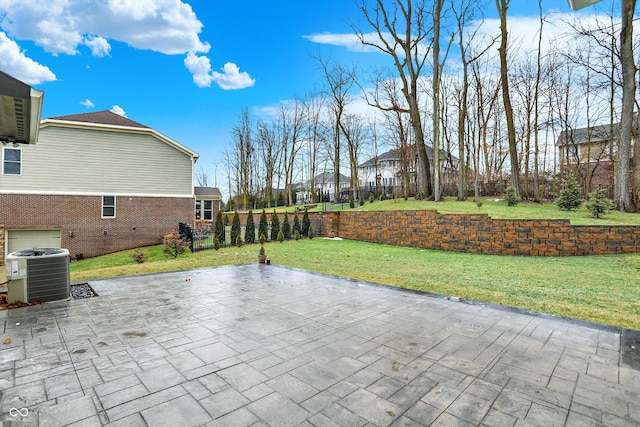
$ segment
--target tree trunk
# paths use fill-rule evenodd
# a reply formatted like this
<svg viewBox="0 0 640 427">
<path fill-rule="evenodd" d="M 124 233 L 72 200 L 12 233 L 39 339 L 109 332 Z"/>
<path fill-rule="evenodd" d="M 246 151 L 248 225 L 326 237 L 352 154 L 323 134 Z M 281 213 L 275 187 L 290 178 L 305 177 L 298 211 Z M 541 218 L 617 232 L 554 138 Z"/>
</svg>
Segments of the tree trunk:
<svg viewBox="0 0 640 427">
<path fill-rule="evenodd" d="M 634 149 L 634 164 L 632 177 L 633 205 L 629 190 L 629 169 L 630 147 L 633 136 L 633 121 L 636 84 L 635 80 L 636 68 L 633 53 L 633 22 L 636 0 L 622 0 L 622 7 L 621 46 L 620 50 L 623 81 L 623 91 L 620 139 L 618 153 L 618 163 L 616 173 L 616 206 L 621 211 L 629 211 L 640 208 L 640 144 L 636 143 Z"/>
<path fill-rule="evenodd" d="M 515 128 L 513 116 L 513 110 L 510 97 L 507 65 L 507 43 L 508 39 L 507 26 L 507 12 L 510 0 L 496 0 L 496 5 L 500 16 L 501 38 L 501 42 L 499 50 L 502 91 L 507 127 L 511 168 L 511 184 L 515 189 L 517 197 L 520 197 L 519 172 L 519 164 Z"/>
</svg>

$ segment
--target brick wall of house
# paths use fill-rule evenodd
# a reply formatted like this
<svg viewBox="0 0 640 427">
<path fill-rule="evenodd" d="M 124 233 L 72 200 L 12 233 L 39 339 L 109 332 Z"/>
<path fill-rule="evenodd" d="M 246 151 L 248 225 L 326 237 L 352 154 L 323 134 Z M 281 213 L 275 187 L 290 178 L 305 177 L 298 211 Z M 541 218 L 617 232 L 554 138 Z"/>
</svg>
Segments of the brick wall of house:
<svg viewBox="0 0 640 427">
<path fill-rule="evenodd" d="M 116 197 L 116 218 L 101 219 L 102 200 L 100 196 L 15 195 L 0 194 L 0 216 L 6 230 L 19 229 L 31 229 L 35 230 L 50 229 L 61 230 L 61 247 L 69 249 L 72 259 L 79 253 L 86 257 L 91 257 L 121 250 L 161 243 L 163 235 L 178 229 L 178 222 L 193 223 L 194 213 L 194 198 Z"/>
<path fill-rule="evenodd" d="M 5 228 L 4 224 L 0 224 L 0 270 L 4 269 L 4 261 L 5 257 L 4 250 L 5 246 L 4 241 L 5 232 Z M 3 273 L 0 271 L 0 279 L 4 279 Z"/>
<path fill-rule="evenodd" d="M 333 215 L 322 215 L 323 221 L 333 221 L 331 227 L 323 225 L 323 230 L 330 229 L 337 230 L 337 235 L 342 238 L 401 246 L 452 251 L 501 255 L 558 256 L 640 253 L 640 226 L 593 226 L 571 225 L 568 220 L 512 220 L 492 219 L 487 215 L 445 215 L 428 210 L 423 211 L 343 211 L 338 213 L 338 219 Z"/>
</svg>

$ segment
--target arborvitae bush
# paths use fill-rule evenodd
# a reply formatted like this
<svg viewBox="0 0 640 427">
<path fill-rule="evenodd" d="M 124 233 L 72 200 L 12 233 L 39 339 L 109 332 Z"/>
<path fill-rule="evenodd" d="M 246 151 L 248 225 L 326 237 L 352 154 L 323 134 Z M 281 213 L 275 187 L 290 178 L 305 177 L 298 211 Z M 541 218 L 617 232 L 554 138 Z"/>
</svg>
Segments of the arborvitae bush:
<svg viewBox="0 0 640 427">
<path fill-rule="evenodd" d="M 218 210 L 216 217 L 215 228 L 215 233 L 214 231 L 215 237 L 219 240 L 219 244 L 221 242 L 225 242 L 226 244 L 225 227 L 223 217 L 221 210 Z"/>
<path fill-rule="evenodd" d="M 574 175 L 570 175 L 562 180 L 562 188 L 555 202 L 560 209 L 570 210 L 579 208 L 582 204 L 584 200 L 583 200 L 577 179 Z"/>
<path fill-rule="evenodd" d="M 516 206 L 521 200 L 516 194 L 516 190 L 514 187 L 510 186 L 505 190 L 504 197 L 507 202 L 508 207 L 509 206 Z"/>
<path fill-rule="evenodd" d="M 600 190 L 590 193 L 589 197 L 589 201 L 587 202 L 586 206 L 589 211 L 594 218 L 600 218 L 609 212 L 615 206 L 613 201 L 608 198 L 607 195 L 606 190 L 600 189 Z"/>
<path fill-rule="evenodd" d="M 308 235 L 308 231 L 310 227 L 310 222 L 309 215 L 307 210 L 305 210 L 303 217 L 301 230 L 301 234 L 302 236 L 306 236 Z"/>
<path fill-rule="evenodd" d="M 384 190 L 380 195 L 379 198 L 380 201 L 384 201 L 386 197 L 385 194 Z"/>
<path fill-rule="evenodd" d="M 245 237 L 244 239 L 246 243 L 255 243 L 255 227 L 253 218 L 253 214 L 252 210 L 249 210 L 247 217 L 245 228 Z"/>
<path fill-rule="evenodd" d="M 271 218 L 271 231 L 270 240 L 272 241 L 276 241 L 277 239 L 278 234 L 280 230 L 279 218 L 277 214 L 274 209 L 274 211 Z"/>
<path fill-rule="evenodd" d="M 263 209 L 261 214 L 260 217 L 258 231 L 258 235 L 259 237 L 264 236 L 268 236 L 268 227 L 267 216 L 265 210 Z"/>
<path fill-rule="evenodd" d="M 282 243 L 285 239 L 284 234 L 282 230 L 281 229 L 278 233 L 277 238 L 278 242 Z"/>
<path fill-rule="evenodd" d="M 349 206 L 352 210 L 355 206 L 355 202 L 353 196 L 350 196 L 349 201 Z"/>
<path fill-rule="evenodd" d="M 263 245 L 266 241 L 266 235 L 264 234 L 260 234 L 259 239 L 260 244 Z"/>
<path fill-rule="evenodd" d="M 220 241 L 217 236 L 214 239 L 214 248 L 217 252 L 220 249 L 221 245 Z"/>
<path fill-rule="evenodd" d="M 276 206 L 283 206 L 286 204 L 284 194 L 283 192 L 278 192 L 277 197 L 277 202 Z"/>
<path fill-rule="evenodd" d="M 297 212 L 294 213 L 293 226 L 292 230 L 295 236 L 296 231 L 297 232 L 299 236 L 301 233 L 301 228 L 299 219 L 298 214 Z"/>
<path fill-rule="evenodd" d="M 315 237 L 314 234 L 313 227 L 310 225 L 308 232 L 308 237 L 310 240 L 314 238 Z"/>
<path fill-rule="evenodd" d="M 301 238 L 300 233 L 298 230 L 295 230 L 294 233 L 294 240 L 298 241 Z"/>
<path fill-rule="evenodd" d="M 234 213 L 231 229 L 231 241 L 234 245 L 236 243 L 237 239 L 241 234 L 241 226 L 238 212 L 236 210 Z"/>
<path fill-rule="evenodd" d="M 238 234 L 236 241 L 236 246 L 241 247 L 243 244 L 243 240 L 241 236 L 239 235 Z"/>
<path fill-rule="evenodd" d="M 285 212 L 283 221 L 282 226 L 282 231 L 286 240 L 291 239 L 291 226 L 288 219 L 288 213 Z"/>
<path fill-rule="evenodd" d="M 369 203 L 374 203 L 375 199 L 374 194 L 371 192 L 369 196 Z"/>
<path fill-rule="evenodd" d="M 362 206 L 366 203 L 365 202 L 363 195 L 360 195 L 359 198 L 359 205 Z"/>
</svg>

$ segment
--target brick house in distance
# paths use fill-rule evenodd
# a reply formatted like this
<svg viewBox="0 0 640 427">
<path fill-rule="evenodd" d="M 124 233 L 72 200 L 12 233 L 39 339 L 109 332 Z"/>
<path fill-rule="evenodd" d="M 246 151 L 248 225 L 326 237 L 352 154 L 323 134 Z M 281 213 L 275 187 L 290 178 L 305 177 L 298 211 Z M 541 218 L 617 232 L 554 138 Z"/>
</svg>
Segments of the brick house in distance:
<svg viewBox="0 0 640 427">
<path fill-rule="evenodd" d="M 194 167 L 198 154 L 151 128 L 109 111 L 96 112 L 51 118 L 41 121 L 36 144 L 17 144 L 3 143 L 0 169 L 0 234 L 4 239 L 4 245 L 0 244 L 0 260 L 13 251 L 35 247 L 59 247 L 68 248 L 72 258 L 90 257 L 126 249 L 160 243 L 164 235 L 178 228 L 179 222 L 193 224 L 195 216 Z"/>
<path fill-rule="evenodd" d="M 608 125 L 593 126 L 589 128 L 579 128 L 561 132 L 556 142 L 562 172 L 577 173 L 581 184 L 586 193 L 601 189 L 608 189 L 611 197 L 613 197 L 614 164 L 617 152 L 617 140 L 619 136 L 619 123 L 615 123 L 612 127 Z M 590 174 L 591 189 L 585 189 L 587 174 Z M 630 155 L 633 156 L 633 146 L 635 142 L 632 138 Z M 629 158 L 631 170 L 633 158 Z"/>
</svg>

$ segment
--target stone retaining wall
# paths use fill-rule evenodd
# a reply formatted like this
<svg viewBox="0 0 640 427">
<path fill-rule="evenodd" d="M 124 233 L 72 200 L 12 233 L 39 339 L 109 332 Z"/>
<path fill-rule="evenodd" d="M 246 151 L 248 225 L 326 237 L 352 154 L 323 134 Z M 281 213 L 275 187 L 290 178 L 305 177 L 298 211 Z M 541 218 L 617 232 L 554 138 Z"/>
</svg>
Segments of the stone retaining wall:
<svg viewBox="0 0 640 427">
<path fill-rule="evenodd" d="M 401 246 L 462 252 L 502 255 L 550 256 L 565 256 L 640 253 L 640 226 L 616 226 L 612 225 L 594 226 L 573 225 L 567 220 L 513 220 L 493 219 L 484 214 L 458 214 L 444 215 L 434 211 L 350 211 L 315 213 L 322 221 L 323 235 L 336 236 L 348 239 Z"/>
</svg>

